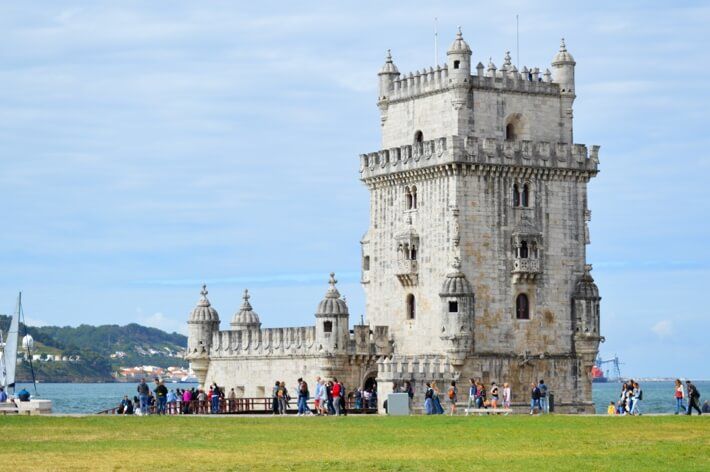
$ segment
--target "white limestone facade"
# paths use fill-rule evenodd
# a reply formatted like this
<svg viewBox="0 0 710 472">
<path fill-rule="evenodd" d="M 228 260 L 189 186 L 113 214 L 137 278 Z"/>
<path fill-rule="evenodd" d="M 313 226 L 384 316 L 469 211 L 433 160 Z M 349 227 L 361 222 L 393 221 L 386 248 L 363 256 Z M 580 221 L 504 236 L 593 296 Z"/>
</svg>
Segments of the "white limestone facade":
<svg viewBox="0 0 710 472">
<path fill-rule="evenodd" d="M 228 331 L 220 331 L 204 295 L 190 317 L 189 359 L 201 382 L 215 382 L 249 396 L 267 395 L 274 380 L 337 376 L 354 388 L 376 375 L 381 401 L 394 384 L 409 380 L 422 393 L 424 382 L 481 379 L 485 384 L 510 382 L 517 402 L 527 401 L 530 383 L 544 379 L 555 396 L 557 412 L 593 412 L 590 372 L 602 338 L 599 331 L 599 294 L 586 259 L 586 246 L 589 242 L 587 184 L 598 172 L 598 147 L 573 143 L 574 60 L 563 41 L 548 70 L 527 67 L 517 70 L 507 53 L 499 70 L 493 63 L 472 65 L 472 51 L 460 32 L 448 50 L 446 65 L 406 74 L 399 73 L 389 52 L 379 77 L 378 105 L 381 117 L 381 150 L 360 155 L 360 178 L 370 191 L 370 225 L 362 240 L 362 283 L 366 298 L 366 323 L 349 328 L 347 307 L 336 290 L 334 278 L 315 315 L 314 327 L 262 329 L 256 317 L 251 317 L 248 298 Z"/>
</svg>

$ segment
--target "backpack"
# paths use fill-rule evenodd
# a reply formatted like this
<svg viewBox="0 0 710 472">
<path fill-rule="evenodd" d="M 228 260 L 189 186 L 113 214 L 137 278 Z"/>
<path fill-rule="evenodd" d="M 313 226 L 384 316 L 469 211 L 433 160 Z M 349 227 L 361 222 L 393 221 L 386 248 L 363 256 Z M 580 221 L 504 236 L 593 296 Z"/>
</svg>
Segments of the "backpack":
<svg viewBox="0 0 710 472">
<path fill-rule="evenodd" d="M 694 386 L 693 392 L 691 396 L 693 398 L 697 399 L 701 397 L 699 390 Z"/>
<path fill-rule="evenodd" d="M 455 391 L 454 387 L 450 387 L 448 393 L 448 398 L 453 400 L 455 396 Z"/>
</svg>

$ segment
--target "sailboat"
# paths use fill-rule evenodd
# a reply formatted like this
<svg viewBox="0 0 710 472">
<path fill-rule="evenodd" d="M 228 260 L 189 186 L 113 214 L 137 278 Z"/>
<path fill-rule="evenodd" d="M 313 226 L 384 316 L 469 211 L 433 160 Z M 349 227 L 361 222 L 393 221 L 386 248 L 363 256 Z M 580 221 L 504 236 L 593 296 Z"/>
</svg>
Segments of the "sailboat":
<svg viewBox="0 0 710 472">
<path fill-rule="evenodd" d="M 3 343 L 2 331 L 0 334 L 0 384 L 9 396 L 17 393 L 15 388 L 20 317 L 24 317 L 22 306 L 22 292 L 18 296 L 17 308 L 11 319 L 10 327 Z M 0 413 L 12 410 L 34 414 L 51 413 L 52 404 L 50 400 L 36 398 L 37 392 L 35 383 L 35 397 L 27 401 L 9 401 L 5 403 L 0 403 Z M 23 347 L 27 352 L 27 356 L 31 365 L 32 356 L 31 351 L 33 343 L 30 335 L 26 333 L 23 339 Z M 34 371 L 31 367 L 34 384 Z"/>
</svg>

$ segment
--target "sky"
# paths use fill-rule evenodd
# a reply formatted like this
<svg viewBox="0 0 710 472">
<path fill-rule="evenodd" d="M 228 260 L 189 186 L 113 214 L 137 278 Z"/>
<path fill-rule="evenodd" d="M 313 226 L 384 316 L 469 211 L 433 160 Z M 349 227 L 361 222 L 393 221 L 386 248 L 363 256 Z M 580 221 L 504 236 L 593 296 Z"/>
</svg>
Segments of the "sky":
<svg viewBox="0 0 710 472">
<path fill-rule="evenodd" d="M 459 25 L 473 50 L 473 64 L 492 58 L 499 67 L 507 49 L 521 65 L 548 67 L 563 36 L 576 61 L 575 142 L 600 145 L 600 173 L 589 185 L 591 243 L 587 256 L 602 296 L 602 357 L 620 356 L 623 375 L 709 378 L 707 278 L 710 274 L 708 173 L 709 121 L 710 6 L 705 2 L 480 2 L 314 2 L 62 1 L 11 2 L 0 1 L 0 210 L 5 224 L 0 232 L 0 313 L 12 313 L 20 289 L 28 322 L 39 325 L 120 324 L 135 322 L 183 333 L 204 281 L 225 328 L 241 302 L 241 292 L 247 287 L 264 326 L 309 326 L 333 270 L 350 308 L 352 323 L 364 313 L 364 295 L 359 283 L 360 239 L 368 227 L 369 195 L 359 180 L 358 154 L 379 150 L 379 112 L 376 106 L 377 73 L 389 48 L 400 71 L 412 71 L 434 65 L 433 18 L 438 18 L 440 63 Z M 519 14 L 520 49 L 517 55 L 515 15 Z"/>
</svg>

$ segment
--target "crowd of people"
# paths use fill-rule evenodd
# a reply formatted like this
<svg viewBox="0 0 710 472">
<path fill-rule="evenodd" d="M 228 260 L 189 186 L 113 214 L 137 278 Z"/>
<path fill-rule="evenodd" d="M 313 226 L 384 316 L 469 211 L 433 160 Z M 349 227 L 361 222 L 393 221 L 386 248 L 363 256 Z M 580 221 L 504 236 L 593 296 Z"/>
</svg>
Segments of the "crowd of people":
<svg viewBox="0 0 710 472">
<path fill-rule="evenodd" d="M 501 406 L 506 415 L 510 412 L 512 397 L 512 393 L 509 383 L 505 382 L 500 388 L 495 382 L 491 382 L 489 390 L 482 381 L 471 378 L 469 381 L 467 406 L 465 411 L 467 416 L 474 410 L 498 410 Z M 543 379 L 537 384 L 531 384 L 531 391 L 530 414 L 536 414 L 549 413 L 548 388 Z M 446 413 L 440 401 L 441 392 L 435 381 L 425 384 L 424 403 L 425 414 L 429 415 Z M 452 381 L 446 392 L 446 398 L 449 414 L 454 416 L 457 412 L 457 405 L 459 401 L 459 393 L 456 381 Z M 410 382 L 405 382 L 398 391 L 408 394 L 412 400 L 414 395 Z"/>
<path fill-rule="evenodd" d="M 153 413 L 160 415 L 170 414 L 215 413 L 220 413 L 220 401 L 226 397 L 223 390 L 214 383 L 207 391 L 198 388 L 184 389 L 168 389 L 160 379 L 156 378 L 155 385 L 152 390 L 143 378 L 136 388 L 137 394 L 131 398 L 126 394 L 116 410 L 116 414 L 131 415 L 149 415 Z M 233 388 L 229 396 L 234 400 L 236 396 Z"/>
<path fill-rule="evenodd" d="M 683 384 L 680 379 L 676 379 L 674 383 L 674 388 L 673 393 L 675 410 L 674 415 L 682 414 L 691 415 L 694 408 L 700 416 L 703 413 L 710 413 L 710 405 L 707 401 L 700 408 L 700 392 L 694 383 L 688 380 Z M 622 383 L 621 392 L 619 398 L 616 402 L 611 400 L 606 411 L 610 415 L 633 415 L 638 416 L 642 415 L 641 406 L 644 397 L 642 389 L 638 382 L 632 380 Z"/>
</svg>

